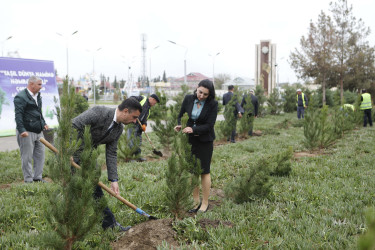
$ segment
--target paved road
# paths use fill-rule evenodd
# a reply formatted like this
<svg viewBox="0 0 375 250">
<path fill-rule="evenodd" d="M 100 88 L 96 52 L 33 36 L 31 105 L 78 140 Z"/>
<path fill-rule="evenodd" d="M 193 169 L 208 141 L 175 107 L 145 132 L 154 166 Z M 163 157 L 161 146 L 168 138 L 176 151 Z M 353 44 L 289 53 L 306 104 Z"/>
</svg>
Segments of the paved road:
<svg viewBox="0 0 375 250">
<path fill-rule="evenodd" d="M 8 137 L 0 137 L 0 152 L 10 151 L 14 150 L 19 149 L 19 145 L 18 147 L 16 136 L 10 136 Z M 148 124 L 146 131 L 147 132 L 152 132 L 151 124 L 153 124 L 153 121 L 149 121 Z M 218 120 L 224 120 L 223 115 L 218 115 L 217 121 Z M 113 107 L 116 107 L 116 105 L 113 105 Z"/>
</svg>

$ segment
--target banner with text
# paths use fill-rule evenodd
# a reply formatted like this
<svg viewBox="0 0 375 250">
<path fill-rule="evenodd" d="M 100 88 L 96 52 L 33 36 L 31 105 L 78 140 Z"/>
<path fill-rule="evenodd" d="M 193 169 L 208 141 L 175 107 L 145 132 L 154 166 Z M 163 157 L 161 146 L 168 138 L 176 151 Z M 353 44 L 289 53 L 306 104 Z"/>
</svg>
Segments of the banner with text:
<svg viewBox="0 0 375 250">
<path fill-rule="evenodd" d="M 13 101 L 15 96 L 21 91 L 27 87 L 28 79 L 33 75 L 40 77 L 43 82 L 43 86 L 40 91 L 42 99 L 42 112 L 46 122 L 49 127 L 53 127 L 58 124 L 54 99 L 56 98 L 59 105 L 59 97 L 55 74 L 54 65 L 53 61 L 47 61 L 16 58 L 8 58 L 0 57 L 0 137 L 5 136 L 16 135 L 16 125 L 15 120 L 14 105 Z"/>
</svg>

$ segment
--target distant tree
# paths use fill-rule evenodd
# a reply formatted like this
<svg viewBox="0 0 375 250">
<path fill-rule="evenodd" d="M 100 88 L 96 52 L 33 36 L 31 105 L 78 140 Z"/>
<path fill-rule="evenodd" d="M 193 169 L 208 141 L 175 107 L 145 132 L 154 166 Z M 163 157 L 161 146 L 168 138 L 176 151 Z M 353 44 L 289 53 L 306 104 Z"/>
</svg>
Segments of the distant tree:
<svg viewBox="0 0 375 250">
<path fill-rule="evenodd" d="M 340 92 L 341 104 L 344 104 L 344 82 L 348 85 L 352 85 L 349 89 L 354 89 L 353 83 L 358 89 L 358 85 L 364 85 L 369 79 L 373 79 L 375 70 L 374 62 L 374 48 L 369 46 L 369 42 L 365 40 L 370 33 L 370 29 L 366 27 L 361 19 L 357 20 L 353 15 L 353 8 L 351 4 L 348 8 L 347 0 L 339 0 L 336 2 L 331 2 L 330 5 L 335 27 L 335 35 L 337 40 L 334 53 L 333 53 L 335 61 L 335 68 L 331 82 L 332 86 L 340 86 Z"/>
<path fill-rule="evenodd" d="M 124 88 L 126 81 L 122 79 L 121 81 L 120 79 L 120 89 Z"/>
<path fill-rule="evenodd" d="M 228 74 L 217 74 L 215 78 L 215 89 L 222 89 L 222 86 L 223 84 L 231 79 L 231 76 Z"/>
<path fill-rule="evenodd" d="M 112 83 L 113 88 L 115 88 L 115 89 L 119 87 L 118 85 L 119 85 L 117 81 L 117 77 L 115 75 L 114 80 Z"/>
<path fill-rule="evenodd" d="M 164 70 L 163 75 L 163 82 L 166 83 L 168 81 L 166 76 L 166 72 Z"/>
<path fill-rule="evenodd" d="M 303 36 L 300 41 L 301 48 L 300 50 L 296 49 L 290 54 L 291 66 L 300 78 L 305 79 L 313 78 L 317 83 L 321 83 L 323 92 L 322 99 L 323 104 L 326 104 L 325 96 L 326 84 L 329 74 L 332 70 L 332 65 L 334 64 L 333 57 L 334 47 L 336 43 L 335 32 L 334 26 L 331 18 L 322 11 L 321 12 L 315 25 L 311 20 L 310 23 L 309 32 L 307 37 Z"/>
</svg>

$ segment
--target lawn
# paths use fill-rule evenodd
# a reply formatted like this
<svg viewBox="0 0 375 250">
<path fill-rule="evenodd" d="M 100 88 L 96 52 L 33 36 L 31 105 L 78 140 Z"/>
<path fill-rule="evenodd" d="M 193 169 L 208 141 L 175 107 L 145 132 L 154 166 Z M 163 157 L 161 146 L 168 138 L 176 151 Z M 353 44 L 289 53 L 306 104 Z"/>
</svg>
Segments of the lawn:
<svg viewBox="0 0 375 250">
<path fill-rule="evenodd" d="M 366 231 L 365 214 L 367 207 L 374 207 L 375 171 L 373 164 L 375 156 L 372 152 L 375 146 L 374 128 L 358 128 L 346 134 L 332 146 L 309 157 L 295 157 L 292 161 L 292 171 L 289 177 L 272 177 L 272 193 L 266 198 L 256 199 L 252 202 L 237 205 L 230 199 L 223 197 L 219 206 L 215 206 L 210 212 L 198 215 L 196 219 L 204 218 L 232 222 L 232 227 L 221 226 L 209 229 L 206 237 L 200 237 L 199 233 L 189 238 L 191 247 L 209 249 L 247 249 L 266 248 L 289 249 L 356 249 L 358 236 Z M 48 195 L 54 187 L 53 183 L 23 185 L 19 154 L 16 150 L 8 153 L 0 153 L 0 248 L 20 249 L 43 248 L 39 236 L 46 235 L 52 230 L 43 215 L 48 202 Z M 263 131 L 262 136 L 252 137 L 248 139 L 215 147 L 211 168 L 212 188 L 216 190 L 224 190 L 227 184 L 236 180 L 243 169 L 247 168 L 251 162 L 270 156 L 291 146 L 295 152 L 305 151 L 303 144 L 303 127 L 291 125 L 287 128 L 279 128 L 286 120 L 297 125 L 295 114 L 284 114 L 277 116 L 270 116 L 255 119 L 254 129 Z M 171 217 L 164 204 L 163 190 L 165 186 L 165 172 L 167 168 L 167 160 L 156 160 L 142 163 L 119 163 L 120 191 L 122 196 L 151 214 L 160 218 Z M 110 247 L 110 243 L 119 237 L 119 232 L 103 231 L 98 225 L 84 242 L 79 243 L 78 248 L 87 249 L 96 248 L 105 249 Z M 119 222 L 125 225 L 135 225 L 143 222 L 147 219 L 138 215 L 115 199 L 107 196 L 109 205 Z M 150 157 L 152 149 L 144 137 L 143 144 L 145 154 Z M 101 148 L 100 164 L 104 164 L 104 149 Z M 158 149 L 157 138 L 151 133 L 151 139 Z M 100 179 L 107 184 L 105 170 Z M 48 177 L 48 167 L 45 168 L 44 177 Z M 180 244 L 187 246 L 188 242 L 182 240 Z"/>
</svg>

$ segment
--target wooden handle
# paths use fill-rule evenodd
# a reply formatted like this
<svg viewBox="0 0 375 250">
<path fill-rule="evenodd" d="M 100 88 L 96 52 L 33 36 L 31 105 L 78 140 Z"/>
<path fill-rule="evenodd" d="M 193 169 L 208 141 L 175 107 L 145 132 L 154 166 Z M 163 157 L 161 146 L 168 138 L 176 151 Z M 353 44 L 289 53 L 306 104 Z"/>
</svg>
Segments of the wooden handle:
<svg viewBox="0 0 375 250">
<path fill-rule="evenodd" d="M 155 148 L 148 135 L 147 134 L 145 130 L 144 133 L 146 136 L 146 137 L 154 150 L 155 150 Z M 142 127 L 142 125 L 138 118 L 137 119 L 137 120 L 140 126 Z"/>
<path fill-rule="evenodd" d="M 98 185 L 106 191 L 111 195 L 116 198 L 129 207 L 134 210 L 138 209 L 137 208 L 137 207 L 119 195 L 118 195 L 112 190 L 106 186 L 106 185 L 99 181 L 98 184 Z M 58 153 L 58 150 L 51 144 L 46 140 L 44 138 L 40 138 L 40 141 L 47 147 L 51 150 L 56 153 Z M 79 169 L 81 168 L 78 164 L 74 162 L 73 158 L 71 156 L 71 165 L 76 168 Z"/>
</svg>

